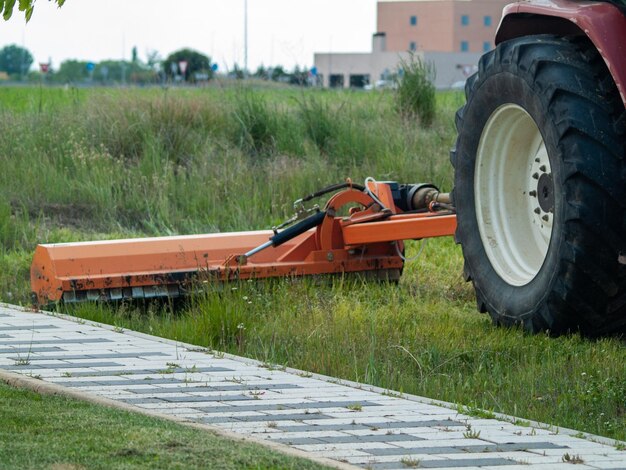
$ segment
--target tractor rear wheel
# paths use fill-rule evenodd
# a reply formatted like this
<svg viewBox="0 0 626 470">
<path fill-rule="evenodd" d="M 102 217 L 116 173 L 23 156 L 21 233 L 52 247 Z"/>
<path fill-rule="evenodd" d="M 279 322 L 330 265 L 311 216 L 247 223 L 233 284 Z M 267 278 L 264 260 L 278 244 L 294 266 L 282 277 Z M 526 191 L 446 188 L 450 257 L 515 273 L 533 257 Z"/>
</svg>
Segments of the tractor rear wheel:
<svg viewBox="0 0 626 470">
<path fill-rule="evenodd" d="M 479 311 L 489 313 L 496 323 L 506 325 L 521 324 L 528 332 L 549 331 L 554 334 L 577 330 L 589 335 L 618 331 L 626 322 L 626 269 L 619 261 L 626 239 L 626 203 L 624 125 L 624 106 L 603 60 L 587 39 L 543 35 L 519 38 L 502 43 L 481 58 L 478 71 L 466 84 L 466 104 L 457 114 L 458 141 L 451 157 L 455 172 L 454 200 L 458 215 L 457 242 L 462 245 L 466 278 L 474 283 Z"/>
</svg>

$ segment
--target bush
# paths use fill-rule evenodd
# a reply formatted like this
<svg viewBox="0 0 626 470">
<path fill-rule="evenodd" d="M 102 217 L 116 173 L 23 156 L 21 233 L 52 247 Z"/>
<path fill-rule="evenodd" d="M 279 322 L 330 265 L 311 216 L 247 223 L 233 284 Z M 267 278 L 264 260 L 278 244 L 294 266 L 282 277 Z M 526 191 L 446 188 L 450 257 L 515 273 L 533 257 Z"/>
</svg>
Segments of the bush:
<svg viewBox="0 0 626 470">
<path fill-rule="evenodd" d="M 252 156 L 267 155 L 271 154 L 276 148 L 276 137 L 279 125 L 277 109 L 271 107 L 268 103 L 265 97 L 248 89 L 241 89 L 235 98 L 233 115 L 238 126 L 236 138 L 237 144 L 248 151 Z"/>
<path fill-rule="evenodd" d="M 435 88 L 433 84 L 434 76 L 434 70 L 431 64 L 427 64 L 419 57 L 411 54 L 409 58 L 400 62 L 400 72 L 397 79 L 397 86 L 395 98 L 397 109 L 403 117 L 411 119 L 418 118 L 423 125 L 430 126 L 435 118 L 436 108 Z"/>
<path fill-rule="evenodd" d="M 308 136 L 322 154 L 327 155 L 330 153 L 332 146 L 336 139 L 337 127 L 337 123 L 339 120 L 338 112 L 333 112 L 328 103 L 321 98 L 312 94 L 308 95 L 303 95 L 302 99 L 298 101 L 299 109 L 299 115 L 306 128 L 306 132 Z"/>
</svg>

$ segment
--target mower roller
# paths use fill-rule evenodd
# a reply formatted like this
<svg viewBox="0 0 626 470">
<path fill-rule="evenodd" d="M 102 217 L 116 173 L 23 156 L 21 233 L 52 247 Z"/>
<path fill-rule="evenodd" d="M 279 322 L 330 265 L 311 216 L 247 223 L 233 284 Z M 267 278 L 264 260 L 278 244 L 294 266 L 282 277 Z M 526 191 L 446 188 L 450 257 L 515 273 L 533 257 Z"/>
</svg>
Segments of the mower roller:
<svg viewBox="0 0 626 470">
<path fill-rule="evenodd" d="M 402 240 L 453 235 L 457 222 L 448 197 L 431 184 L 401 185 L 394 182 L 377 182 L 370 180 L 363 186 L 347 183 L 335 185 L 296 201 L 296 215 L 274 230 L 59 244 L 38 245 L 30 271 L 34 304 L 45 305 L 60 301 L 68 302 L 176 297 L 196 290 L 199 283 L 231 280 L 363 272 L 382 280 L 398 280 L 404 263 Z M 303 203 L 335 191 L 322 210 L 317 206 L 307 210 Z M 345 215 L 337 215 L 343 210 Z"/>
</svg>

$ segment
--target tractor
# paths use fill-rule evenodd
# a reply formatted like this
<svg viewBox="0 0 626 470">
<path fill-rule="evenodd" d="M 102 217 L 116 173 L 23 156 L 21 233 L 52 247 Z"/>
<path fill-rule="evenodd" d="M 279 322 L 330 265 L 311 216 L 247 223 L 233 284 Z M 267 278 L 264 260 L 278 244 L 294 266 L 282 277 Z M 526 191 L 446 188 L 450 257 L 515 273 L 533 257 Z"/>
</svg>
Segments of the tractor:
<svg viewBox="0 0 626 470">
<path fill-rule="evenodd" d="M 478 309 L 489 314 L 497 324 L 521 324 L 530 332 L 550 330 L 554 334 L 576 329 L 594 335 L 617 331 L 626 324 L 626 146 L 626 0 L 593 1 L 539 0 L 507 5 L 498 29 L 495 49 L 481 57 L 478 72 L 465 83 L 466 103 L 456 114 L 458 138 L 450 157 L 456 173 L 453 199 L 457 213 L 456 241 L 461 245 L 465 261 L 464 276 L 475 288 Z"/>
</svg>

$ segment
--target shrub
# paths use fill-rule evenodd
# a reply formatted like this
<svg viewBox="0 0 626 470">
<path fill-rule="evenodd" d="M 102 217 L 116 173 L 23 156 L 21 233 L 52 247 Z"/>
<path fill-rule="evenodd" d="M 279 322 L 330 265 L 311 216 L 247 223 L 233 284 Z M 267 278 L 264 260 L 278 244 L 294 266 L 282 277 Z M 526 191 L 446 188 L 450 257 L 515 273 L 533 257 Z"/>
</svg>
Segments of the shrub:
<svg viewBox="0 0 626 470">
<path fill-rule="evenodd" d="M 339 118 L 337 111 L 334 114 L 327 102 L 320 98 L 311 94 L 312 95 L 304 96 L 298 101 L 300 117 L 306 128 L 306 132 L 308 136 L 317 147 L 321 153 L 326 155 L 330 153 L 332 145 L 336 139 L 337 126 L 337 122 Z"/>
<path fill-rule="evenodd" d="M 421 58 L 415 55 L 411 54 L 407 60 L 403 59 L 400 64 L 400 72 L 397 79 L 397 87 L 395 96 L 396 106 L 401 115 L 405 118 L 411 119 L 418 118 L 423 125 L 430 126 L 434 119 L 436 111 L 436 105 L 435 88 L 433 84 L 434 74 L 433 66 L 424 62 Z"/>
<path fill-rule="evenodd" d="M 276 136 L 278 128 L 278 114 L 276 109 L 271 109 L 267 101 L 261 94 L 253 92 L 248 89 L 243 89 L 236 95 L 233 114 L 238 126 L 237 138 L 239 146 L 245 149 L 251 154 L 257 156 L 261 154 L 270 154 L 275 150 L 276 144 Z"/>
</svg>

